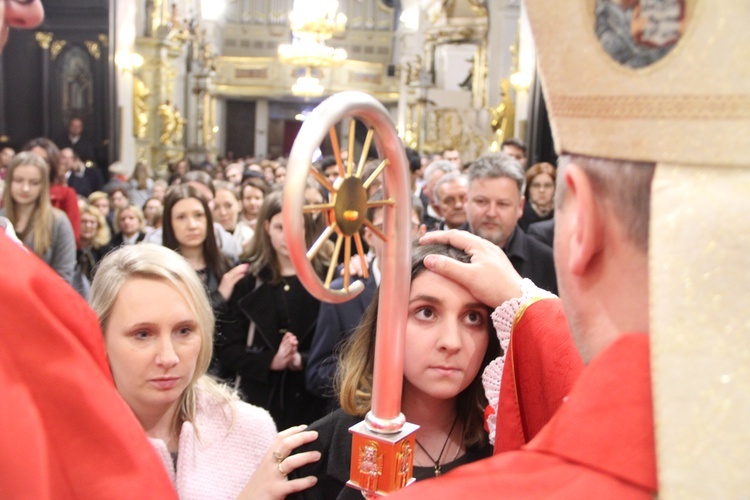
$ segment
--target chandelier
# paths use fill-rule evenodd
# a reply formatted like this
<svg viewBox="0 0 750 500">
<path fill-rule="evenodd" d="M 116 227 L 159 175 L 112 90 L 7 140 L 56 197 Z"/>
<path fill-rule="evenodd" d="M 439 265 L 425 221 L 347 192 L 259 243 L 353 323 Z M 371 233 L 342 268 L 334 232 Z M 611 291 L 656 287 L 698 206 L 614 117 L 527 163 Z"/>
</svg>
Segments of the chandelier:
<svg viewBox="0 0 750 500">
<path fill-rule="evenodd" d="M 321 96 L 324 90 L 319 79 L 312 76 L 312 68 L 330 67 L 341 64 L 348 57 L 345 49 L 329 47 L 325 41 L 344 32 L 346 24 L 346 16 L 342 13 L 338 13 L 338 0 L 319 0 L 315 2 L 308 0 L 294 0 L 292 11 L 289 16 L 292 35 L 292 44 L 281 44 L 278 49 L 279 58 L 281 63 L 306 68 L 306 74 L 298 79 L 292 87 L 292 95 L 308 98 Z"/>
<path fill-rule="evenodd" d="M 279 58 L 282 63 L 296 66 L 313 67 L 328 67 L 340 64 L 347 58 L 347 54 L 344 49 L 329 47 L 322 40 L 316 39 L 316 35 L 301 32 L 293 34 L 293 39 L 291 44 L 283 44 L 279 46 L 278 51 Z"/>
<path fill-rule="evenodd" d="M 308 98 L 321 96 L 324 91 L 324 87 L 320 84 L 320 80 L 317 78 L 312 76 L 311 68 L 307 67 L 305 75 L 298 78 L 296 82 L 292 87 L 292 93 L 294 96 Z"/>
</svg>

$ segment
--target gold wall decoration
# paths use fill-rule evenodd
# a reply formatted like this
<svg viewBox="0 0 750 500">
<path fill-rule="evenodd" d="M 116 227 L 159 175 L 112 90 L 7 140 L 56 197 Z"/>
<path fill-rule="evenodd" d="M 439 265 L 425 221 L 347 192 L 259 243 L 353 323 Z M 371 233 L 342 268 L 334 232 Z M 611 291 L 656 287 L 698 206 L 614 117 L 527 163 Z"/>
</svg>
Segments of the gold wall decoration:
<svg viewBox="0 0 750 500">
<path fill-rule="evenodd" d="M 63 40 L 57 40 L 51 43 L 51 59 L 54 61 L 63 49 L 67 44 L 67 41 Z"/>
<path fill-rule="evenodd" d="M 109 47 L 109 39 L 107 35 L 105 34 L 99 34 L 98 37 L 98 39 L 100 43 L 103 47 Z"/>
<path fill-rule="evenodd" d="M 160 145 L 167 146 L 173 145 L 174 135 L 178 125 L 177 122 L 179 117 L 176 109 L 169 100 L 158 106 L 158 113 L 160 120 L 160 136 L 159 141 Z"/>
<path fill-rule="evenodd" d="M 510 89 L 510 82 L 508 78 L 501 79 L 500 88 L 501 100 L 497 107 L 491 109 L 492 120 L 491 121 L 491 127 L 495 135 L 494 141 L 491 147 L 492 151 L 497 151 L 504 140 L 514 137 L 515 108 Z"/>
<path fill-rule="evenodd" d="M 148 98 L 151 93 L 145 83 L 138 76 L 134 76 L 133 81 L 133 133 L 136 138 L 141 139 L 145 139 L 149 120 Z"/>
<path fill-rule="evenodd" d="M 84 43 L 87 49 L 91 55 L 93 57 L 97 60 L 99 60 L 101 56 L 101 52 L 99 44 L 97 42 L 89 41 L 85 41 Z"/>
<path fill-rule="evenodd" d="M 48 50 L 52 41 L 54 35 L 50 32 L 35 32 L 35 38 L 40 47 L 44 50 Z"/>
</svg>

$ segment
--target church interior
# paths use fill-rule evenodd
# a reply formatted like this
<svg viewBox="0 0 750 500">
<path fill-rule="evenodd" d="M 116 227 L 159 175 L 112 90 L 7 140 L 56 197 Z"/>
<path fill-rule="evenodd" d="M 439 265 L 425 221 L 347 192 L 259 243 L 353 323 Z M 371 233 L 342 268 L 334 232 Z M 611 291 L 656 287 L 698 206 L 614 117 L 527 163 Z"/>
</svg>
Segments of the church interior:
<svg viewBox="0 0 750 500">
<path fill-rule="evenodd" d="M 91 160 L 104 170 L 116 160 L 124 164 L 147 163 L 156 177 L 167 177 L 167 166 L 185 157 L 195 165 L 225 157 L 285 158 L 306 115 L 327 96 L 350 89 L 370 94 L 386 106 L 405 145 L 427 155 L 457 148 L 467 162 L 488 151 L 495 151 L 504 139 L 516 137 L 527 144 L 531 161 L 554 161 L 554 150 L 542 96 L 535 74 L 534 48 L 519 0 L 349 0 L 317 2 L 282 0 L 143 0 L 122 3 L 111 0 L 47 0 L 45 22 L 35 30 L 14 32 L 3 54 L 0 121 L 0 143 L 17 149 L 34 136 L 55 138 L 65 133 L 70 118 L 80 118 L 96 153 Z M 342 142 L 348 140 L 348 126 L 341 125 Z M 358 129 L 356 141 L 361 143 L 365 132 Z"/>
</svg>

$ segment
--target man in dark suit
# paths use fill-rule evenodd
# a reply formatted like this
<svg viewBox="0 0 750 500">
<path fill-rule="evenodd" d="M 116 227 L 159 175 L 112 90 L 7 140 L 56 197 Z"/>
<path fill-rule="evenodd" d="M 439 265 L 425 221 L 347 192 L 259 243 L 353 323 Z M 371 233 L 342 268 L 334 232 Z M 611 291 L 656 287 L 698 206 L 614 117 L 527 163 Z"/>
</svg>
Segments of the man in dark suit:
<svg viewBox="0 0 750 500">
<path fill-rule="evenodd" d="M 56 140 L 57 146 L 61 149 L 70 147 L 83 162 L 95 162 L 95 155 L 93 143 L 91 140 L 83 135 L 84 127 L 83 121 L 79 118 L 75 117 L 68 122 L 67 132 Z"/>
<path fill-rule="evenodd" d="M 503 153 L 495 153 L 482 156 L 473 162 L 468 170 L 469 184 L 466 207 L 467 221 L 466 229 L 502 248 L 519 274 L 524 278 L 528 278 L 541 288 L 557 293 L 557 286 L 552 249 L 537 240 L 530 238 L 517 224 L 522 215 L 525 202 L 525 177 L 520 163 L 513 158 Z"/>
<path fill-rule="evenodd" d="M 87 168 L 76 154 L 72 148 L 62 148 L 60 154 L 60 161 L 61 165 L 65 170 L 66 181 L 68 185 L 74 189 L 79 196 L 87 197 L 93 192 L 103 190 L 104 181 L 98 169 L 93 167 Z"/>
<path fill-rule="evenodd" d="M 553 218 L 548 220 L 536 222 L 529 225 L 527 233 L 530 237 L 538 240 L 552 248 L 554 239 L 555 219 Z"/>
</svg>

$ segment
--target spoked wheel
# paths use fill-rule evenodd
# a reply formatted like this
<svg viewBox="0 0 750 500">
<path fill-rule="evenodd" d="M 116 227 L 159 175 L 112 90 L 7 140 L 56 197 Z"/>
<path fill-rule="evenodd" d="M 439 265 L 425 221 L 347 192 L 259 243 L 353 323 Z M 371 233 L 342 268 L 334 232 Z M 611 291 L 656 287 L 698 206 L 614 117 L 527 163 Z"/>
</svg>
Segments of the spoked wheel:
<svg viewBox="0 0 750 500">
<path fill-rule="evenodd" d="M 383 106 L 368 95 L 356 92 L 344 92 L 333 96 L 322 103 L 306 119 L 293 146 L 289 160 L 284 195 L 284 228 L 291 257 L 300 279 L 315 297 L 330 302 L 341 302 L 360 292 L 363 286 L 358 282 L 352 283 L 349 264 L 352 258 L 358 258 L 365 278 L 370 275 L 359 230 L 364 225 L 383 241 L 401 240 L 398 250 L 390 250 L 390 260 L 395 260 L 396 255 L 406 256 L 407 273 L 400 276 L 408 276 L 408 264 L 410 228 L 410 198 L 407 166 L 403 147 Z M 316 169 L 311 167 L 311 157 L 326 137 L 330 138 L 340 178 L 333 184 Z M 296 214 L 322 212 L 328 225 L 309 250 L 304 247 L 303 219 Z M 335 234 L 335 244 L 331 261 L 323 283 L 313 274 L 310 262 Z M 310 174 L 332 195 L 327 203 L 309 205 L 304 203 L 304 190 Z M 336 125 L 346 117 L 352 118 L 349 130 L 348 157 L 343 161 Z M 369 128 L 359 158 L 355 158 L 355 133 L 356 121 L 361 121 Z M 384 226 L 382 231 L 365 218 L 367 210 L 376 207 L 388 207 L 384 213 Z M 374 141 L 379 154 L 379 165 L 367 178 L 363 177 L 368 153 Z M 368 201 L 367 189 L 379 177 L 383 178 L 384 195 L 382 200 Z M 342 250 L 344 257 L 343 276 L 344 290 L 330 290 Z"/>
<path fill-rule="evenodd" d="M 365 165 L 375 129 L 369 128 L 358 163 L 355 168 L 354 139 L 356 120 L 350 121 L 348 156 L 345 166 L 342 161 L 336 129 L 332 127 L 329 131 L 330 140 L 333 147 L 339 174 L 337 181 L 333 185 L 316 169 L 311 169 L 311 173 L 331 194 L 330 202 L 319 205 L 305 205 L 302 212 L 309 213 L 323 211 L 329 224 L 326 229 L 307 253 L 307 257 L 311 261 L 333 234 L 337 235 L 332 258 L 324 284 L 329 290 L 343 246 L 344 256 L 343 290 L 348 291 L 351 280 L 349 263 L 352 256 L 352 241 L 356 250 L 365 280 L 370 274 L 360 235 L 360 227 L 365 224 L 381 241 L 387 242 L 387 236 L 365 217 L 367 210 L 375 207 L 392 206 L 395 200 L 387 199 L 375 201 L 368 201 L 367 189 L 381 175 L 390 162 L 384 158 L 367 179 L 363 178 Z"/>
</svg>

